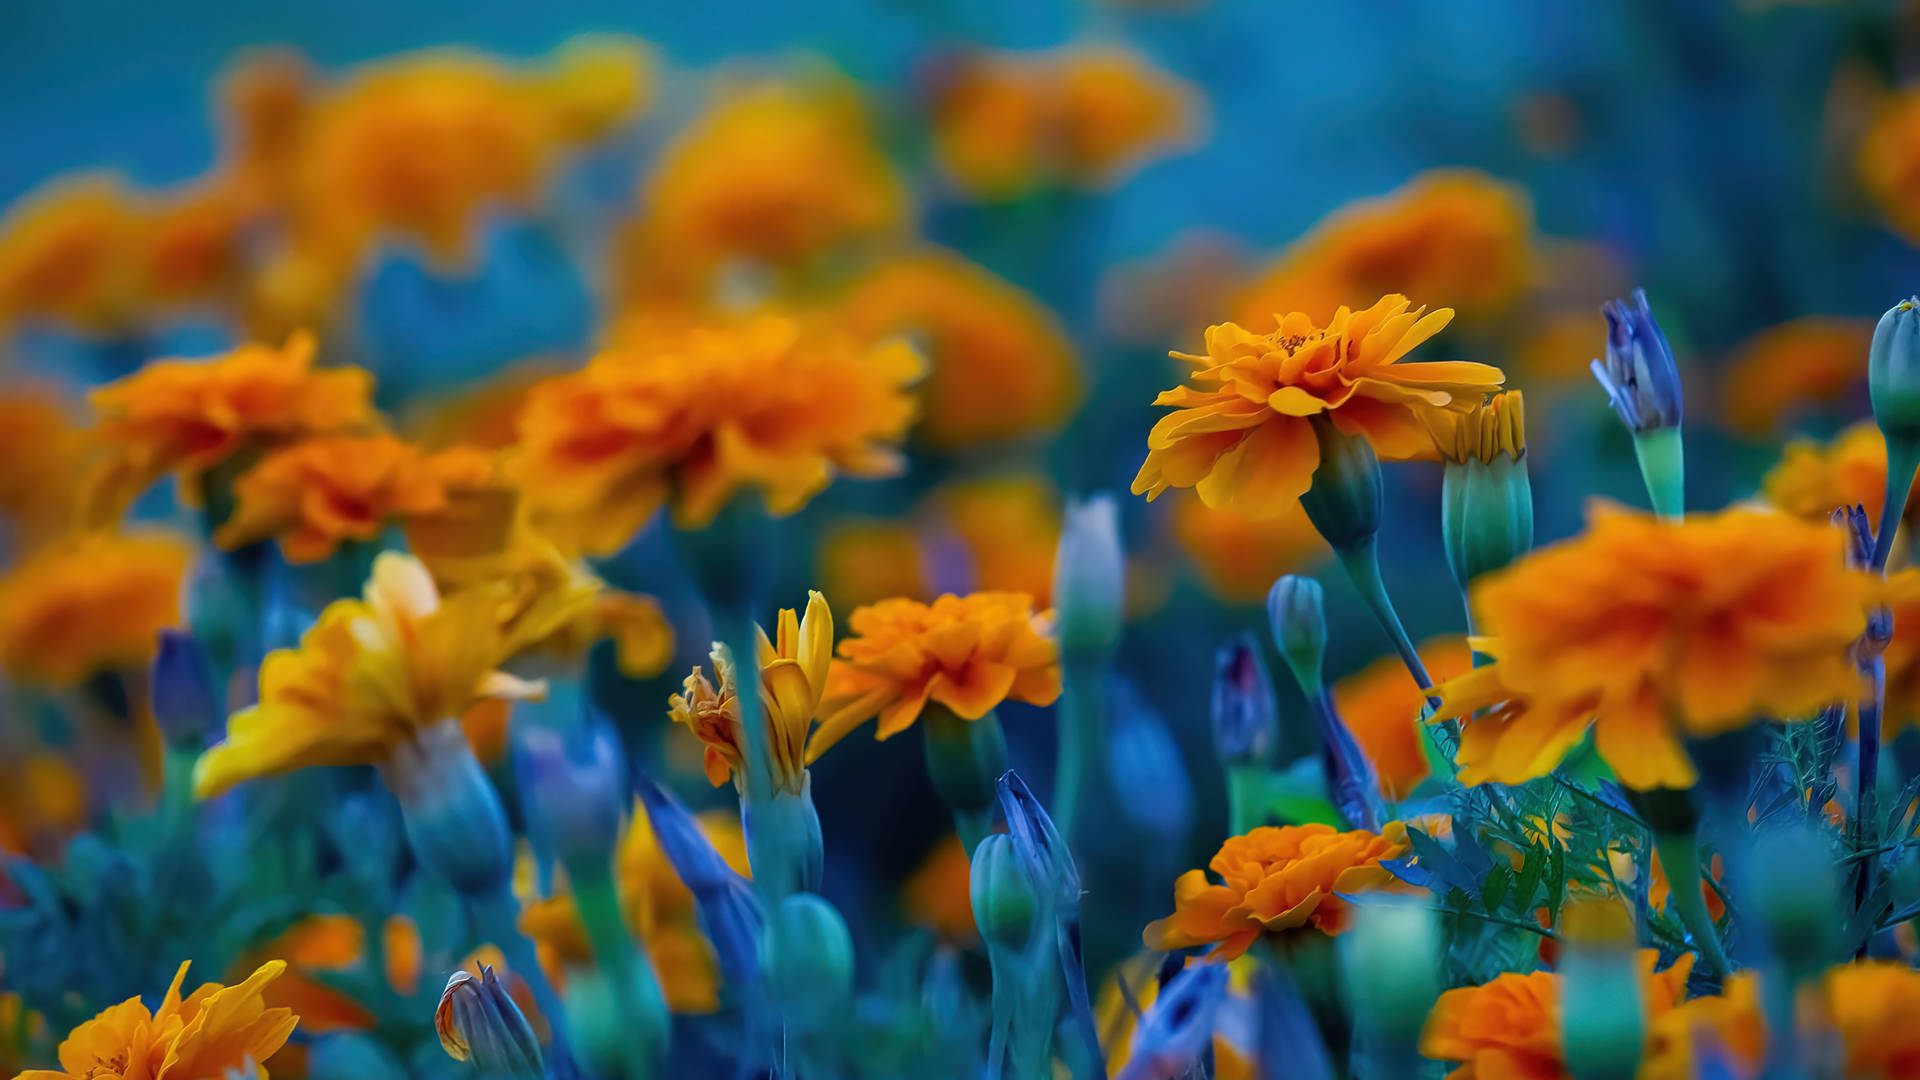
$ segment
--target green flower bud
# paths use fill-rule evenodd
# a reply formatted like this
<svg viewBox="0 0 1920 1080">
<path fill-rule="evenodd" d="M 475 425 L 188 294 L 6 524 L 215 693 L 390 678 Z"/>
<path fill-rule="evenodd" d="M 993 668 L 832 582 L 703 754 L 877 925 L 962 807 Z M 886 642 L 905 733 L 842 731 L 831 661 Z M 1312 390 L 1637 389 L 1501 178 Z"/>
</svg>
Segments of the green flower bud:
<svg viewBox="0 0 1920 1080">
<path fill-rule="evenodd" d="M 930 702 L 922 713 L 923 743 L 926 766 L 934 788 L 948 807 L 956 812 L 978 814 L 991 809 L 997 796 L 997 780 L 1008 768 L 1005 735 L 994 711 L 970 722 L 940 704 Z"/>
<path fill-rule="evenodd" d="M 1124 556 L 1119 536 L 1117 506 L 1111 495 L 1102 494 L 1068 504 L 1056 558 L 1053 595 L 1057 613 L 1056 627 L 1061 648 L 1068 653 L 1104 653 L 1113 650 L 1120 638 L 1125 598 Z"/>
<path fill-rule="evenodd" d="M 1818 833 L 1808 828 L 1792 828 L 1766 834 L 1757 841 L 1751 862 L 1749 893 L 1752 907 L 1763 921 L 1772 947 L 1796 982 L 1840 960 L 1839 927 L 1833 913 L 1843 910 L 1833 845 Z"/>
<path fill-rule="evenodd" d="M 1869 357 L 1869 389 L 1875 422 L 1888 435 L 1920 435 L 1920 296 L 1899 302 L 1887 311 L 1878 322 L 1871 341 Z"/>
<path fill-rule="evenodd" d="M 420 733 L 416 739 L 401 743 L 380 767 L 381 776 L 401 807 L 406 834 L 420 863 L 466 895 L 491 895 L 503 889 L 511 871 L 510 836 L 498 794 L 474 755 L 457 720 L 446 720 Z"/>
<path fill-rule="evenodd" d="M 1342 432 L 1324 412 L 1311 418 L 1320 458 L 1308 491 L 1301 495 L 1301 503 L 1314 527 L 1337 551 L 1352 548 L 1376 536 L 1383 514 L 1383 491 L 1380 466 L 1374 448 L 1364 436 Z"/>
<path fill-rule="evenodd" d="M 1041 899 L 1011 837 L 997 832 L 981 840 L 973 854 L 969 878 L 971 901 L 977 927 L 986 942 L 1016 951 L 1024 949 L 1033 936 L 1039 924 Z"/>
<path fill-rule="evenodd" d="M 1533 506 L 1526 459 L 1523 402 L 1519 390 L 1495 395 L 1484 405 L 1466 414 L 1445 414 L 1435 427 L 1436 444 L 1443 459 L 1442 534 L 1447 558 L 1457 583 L 1463 590 L 1482 573 L 1502 568 L 1533 546 Z"/>
<path fill-rule="evenodd" d="M 782 900 L 770 913 L 762 938 L 762 968 L 769 998 L 788 1026 L 803 1031 L 819 1031 L 829 1026 L 846 1008 L 852 997 L 854 953 L 848 928 L 835 907 L 816 895 L 799 892 Z"/>
<path fill-rule="evenodd" d="M 1567 1067 L 1575 1080 L 1630 1080 L 1638 1070 L 1645 1033 L 1643 991 L 1631 916 L 1619 901 L 1601 900 L 1569 905 L 1563 917 L 1569 940 L 1561 958 L 1562 1030 Z"/>
<path fill-rule="evenodd" d="M 1327 639 L 1323 589 L 1316 579 L 1290 574 L 1277 579 L 1268 595 L 1267 608 L 1271 629 L 1276 645 L 1303 691 L 1310 699 L 1317 696 L 1322 683 L 1322 669 Z"/>
<path fill-rule="evenodd" d="M 1385 1053 L 1407 1058 L 1417 1044 L 1419 1033 L 1441 989 L 1438 959 L 1444 948 L 1434 912 L 1417 903 L 1379 902 L 1357 906 L 1353 928 L 1340 938 L 1346 981 L 1356 1020 L 1366 1038 L 1383 1046 Z"/>
<path fill-rule="evenodd" d="M 660 1075 L 658 1065 L 669 1042 L 669 1021 L 664 1009 L 635 1008 L 633 1004 L 647 1000 L 639 995 L 648 989 L 633 984 L 624 988 L 616 980 L 623 977 L 610 968 L 569 968 L 567 974 L 567 1008 L 571 1044 L 592 1076 L 619 1077 L 634 1080 Z M 636 969 L 626 975 L 636 983 L 643 976 Z M 652 991 L 654 1001 L 658 1002 L 658 991 Z"/>
</svg>

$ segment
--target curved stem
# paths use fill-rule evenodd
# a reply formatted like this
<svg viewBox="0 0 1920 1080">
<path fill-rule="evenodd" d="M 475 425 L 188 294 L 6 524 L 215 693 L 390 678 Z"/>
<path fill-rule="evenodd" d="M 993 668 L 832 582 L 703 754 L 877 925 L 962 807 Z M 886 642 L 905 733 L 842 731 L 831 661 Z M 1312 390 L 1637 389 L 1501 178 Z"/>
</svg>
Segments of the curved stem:
<svg viewBox="0 0 1920 1080">
<path fill-rule="evenodd" d="M 1712 918 L 1706 907 L 1697 834 L 1697 828 L 1678 832 L 1655 832 L 1655 845 L 1671 886 L 1669 903 L 1690 935 L 1711 970 L 1722 977 L 1730 973 L 1731 968 Z"/>
<path fill-rule="evenodd" d="M 1369 538 L 1337 551 L 1340 560 L 1416 682 L 1424 690 L 1432 690 L 1433 682 L 1404 627 L 1386 591 L 1380 569 L 1375 538 Z"/>
<path fill-rule="evenodd" d="M 1894 540 L 1907 507 L 1916 470 L 1920 470 L 1920 439 L 1906 434 L 1886 436 L 1888 465 L 1883 503 L 1871 566 L 1875 571 L 1883 571 L 1888 561 Z"/>
<path fill-rule="evenodd" d="M 1885 689 L 1885 662 L 1883 656 L 1876 655 L 1860 666 L 1869 683 L 1868 694 L 1860 701 L 1856 805 L 1854 817 L 1855 849 L 1868 851 L 1880 842 L 1878 825 L 1877 788 L 1881 742 L 1881 726 Z M 1864 907 L 1873 890 L 1876 867 L 1874 858 L 1861 859 L 1856 871 L 1854 896 L 1856 909 Z M 1884 533 L 1891 534 L 1892 529 L 1882 528 Z"/>
</svg>

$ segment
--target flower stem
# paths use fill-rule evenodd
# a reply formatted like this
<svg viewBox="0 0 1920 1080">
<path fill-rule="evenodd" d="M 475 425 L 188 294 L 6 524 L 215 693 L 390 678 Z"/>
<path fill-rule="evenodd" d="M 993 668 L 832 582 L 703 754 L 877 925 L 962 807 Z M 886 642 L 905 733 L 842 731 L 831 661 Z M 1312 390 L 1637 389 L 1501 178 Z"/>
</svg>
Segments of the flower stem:
<svg viewBox="0 0 1920 1080">
<path fill-rule="evenodd" d="M 938 703 L 929 703 L 922 716 L 923 747 L 926 767 L 933 786 L 953 815 L 957 830 L 969 854 L 993 829 L 997 782 L 1008 766 L 1004 732 L 994 711 L 973 720 L 965 720 Z"/>
<path fill-rule="evenodd" d="M 1078 809 L 1084 797 L 1089 764 L 1100 760 L 1097 756 L 1106 745 L 1105 699 L 1101 691 L 1112 658 L 1108 652 L 1067 654 L 1062 657 L 1063 691 L 1059 706 L 1059 745 L 1052 817 L 1061 835 L 1072 839 Z"/>
<path fill-rule="evenodd" d="M 1697 828 L 1678 831 L 1655 831 L 1655 845 L 1671 885 L 1669 903 L 1691 936 L 1710 970 L 1723 978 L 1731 969 L 1712 918 L 1706 907 Z"/>
<path fill-rule="evenodd" d="M 1868 694 L 1860 701 L 1856 805 L 1853 824 L 1855 850 L 1870 850 L 1879 844 L 1877 789 L 1881 743 L 1881 725 L 1885 691 L 1885 663 L 1883 655 L 1876 655 L 1860 665 L 1869 685 Z M 1874 858 L 1861 859 L 1855 873 L 1855 909 L 1864 907 L 1873 890 L 1876 867 Z"/>
<path fill-rule="evenodd" d="M 627 1076 L 633 1080 L 658 1076 L 666 1055 L 669 1026 L 665 1003 L 650 962 L 638 951 L 622 917 L 611 874 L 604 869 L 595 875 L 590 868 L 569 867 L 575 900 L 597 963 L 612 981 L 622 1015 L 632 1027 L 633 1038 L 622 1041 Z"/>
<path fill-rule="evenodd" d="M 1908 504 L 1915 473 L 1920 467 L 1920 437 L 1905 433 L 1886 435 L 1888 458 L 1885 492 L 1871 567 L 1874 571 L 1883 571 L 1889 559 L 1893 542 Z"/>
<path fill-rule="evenodd" d="M 1405 629 L 1386 591 L 1379 564 L 1376 539 L 1372 536 L 1337 550 L 1340 560 L 1416 682 L 1424 690 L 1432 690 L 1433 682 Z"/>
<path fill-rule="evenodd" d="M 1236 764 L 1225 767 L 1231 835 L 1243 835 L 1264 822 L 1266 814 L 1264 806 L 1267 770 L 1263 765 Z"/>
<path fill-rule="evenodd" d="M 1679 426 L 1636 433 L 1633 438 L 1636 457 L 1654 512 L 1663 518 L 1677 521 L 1685 515 L 1683 443 Z"/>
</svg>

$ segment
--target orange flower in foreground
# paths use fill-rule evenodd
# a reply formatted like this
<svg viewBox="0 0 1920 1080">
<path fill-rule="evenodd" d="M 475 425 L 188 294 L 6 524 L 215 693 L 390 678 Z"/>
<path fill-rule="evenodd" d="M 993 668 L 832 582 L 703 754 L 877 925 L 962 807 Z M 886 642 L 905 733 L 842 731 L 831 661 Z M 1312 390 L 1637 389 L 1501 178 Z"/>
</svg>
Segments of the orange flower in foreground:
<svg viewBox="0 0 1920 1080">
<path fill-rule="evenodd" d="M 1871 124 L 1861 141 L 1855 164 L 1863 186 L 1895 231 L 1911 241 L 1920 243 L 1920 155 L 1920 89 L 1909 89 L 1886 95 L 1877 108 Z"/>
<path fill-rule="evenodd" d="M 155 655 L 158 631 L 179 623 L 182 581 L 192 553 L 187 543 L 169 534 L 149 533 L 90 537 L 42 551 L 18 565 L 0 579 L 0 665 L 14 679 L 58 687 L 76 685 L 97 671 L 143 666 Z"/>
<path fill-rule="evenodd" d="M 636 343 L 630 350 L 601 354 L 579 372 L 550 380 L 535 389 L 521 420 L 520 480 L 537 522 L 592 553 L 607 553 L 622 547 L 672 493 L 675 520 L 683 529 L 704 526 L 743 486 L 760 488 L 774 514 L 794 513 L 831 481 L 836 469 L 867 477 L 895 472 L 901 463 L 895 447 L 913 418 L 916 402 L 906 389 L 922 372 L 921 358 L 900 341 L 867 347 L 835 330 L 776 315 L 761 315 L 737 323 Z"/>
<path fill-rule="evenodd" d="M 1236 603 L 1260 603 L 1275 580 L 1286 573 L 1305 570 L 1331 552 L 1296 499 L 1272 517 L 1256 518 L 1232 509 L 1210 509 L 1197 495 L 1189 494 L 1176 500 L 1173 510 L 1173 536 L 1192 561 L 1207 589 L 1221 599 Z"/>
<path fill-rule="evenodd" d="M 1725 419 L 1736 431 L 1755 437 L 1771 436 L 1792 411 L 1811 403 L 1829 403 L 1841 398 L 1850 388 L 1865 384 L 1868 348 L 1873 327 L 1872 321 L 1808 316 L 1765 329 L 1740 346 L 1719 382 L 1724 388 Z"/>
<path fill-rule="evenodd" d="M 1460 750 L 1463 782 L 1521 783 L 1551 770 L 1597 714 L 1595 747 L 1625 785 L 1638 789 L 1690 786 L 1697 777 L 1682 740 L 1736 730 L 1764 715 L 1786 720 L 1804 718 L 1830 702 L 1854 700 L 1860 685 L 1848 648 L 1863 631 L 1874 588 L 1866 575 L 1845 568 L 1841 531 L 1768 511 L 1741 508 L 1668 522 L 1640 513 L 1595 503 L 1586 535 L 1537 551 L 1480 581 L 1472 592 L 1476 623 L 1493 637 L 1486 648 L 1497 661 L 1441 686 L 1442 716 L 1470 717 L 1477 709 L 1497 707 L 1491 714 L 1467 720 Z"/>
<path fill-rule="evenodd" d="M 1395 293 L 1432 298 L 1472 318 L 1503 312 L 1529 287 L 1535 270 L 1530 246 L 1531 208 L 1523 191 L 1472 170 L 1440 169 L 1421 174 L 1396 191 L 1378 198 L 1359 200 L 1337 210 L 1281 255 L 1276 264 L 1245 290 L 1233 307 L 1240 322 L 1256 322 L 1276 311 L 1300 311 L 1319 321 L 1353 297 Z"/>
<path fill-rule="evenodd" d="M 389 521 L 443 510 L 447 500 L 444 486 L 421 451 L 388 435 L 326 437 L 303 442 L 267 456 L 234 485 L 238 504 L 231 517 L 215 533 L 216 542 L 228 550 L 276 536 L 289 563 L 315 562 L 328 557 L 342 541 L 374 541 Z"/>
<path fill-rule="evenodd" d="M 970 899 L 970 856 L 957 835 L 949 835 L 938 843 L 924 858 L 900 889 L 900 901 L 909 923 L 934 931 L 948 942 L 971 943 L 978 937 Z"/>
<path fill-rule="evenodd" d="M 179 991 L 189 965 L 182 963 L 157 1009 L 150 1013 L 138 995 L 102 1011 L 99 1015 L 75 1028 L 57 1050 L 61 1070 L 28 1070 L 17 1080 L 93 1080 L 97 1078 L 151 1078 L 155 1080 L 197 1080 L 215 1077 L 266 1061 L 285 1044 L 299 1020 L 287 1008 L 266 1008 L 261 997 L 264 988 L 284 971 L 286 963 L 275 960 L 265 963 L 241 984 L 229 987 L 207 982 L 183 1000 Z"/>
<path fill-rule="evenodd" d="M 1389 885 L 1395 879 L 1379 862 L 1400 857 L 1407 851 L 1404 824 L 1390 821 L 1378 835 L 1361 829 L 1342 833 L 1323 823 L 1281 827 L 1263 826 L 1227 840 L 1208 865 L 1222 883 L 1210 883 L 1206 870 L 1189 870 L 1175 882 L 1175 913 L 1148 925 L 1142 936 L 1149 949 L 1166 950 L 1213 944 L 1212 959 L 1231 960 L 1243 954 L 1263 933 L 1278 933 L 1308 926 L 1327 934 L 1340 934 L 1347 926 L 1351 906 L 1337 894 L 1361 892 Z"/>
<path fill-rule="evenodd" d="M 848 331 L 872 340 L 903 333 L 922 335 L 931 370 L 923 389 L 924 413 L 918 433 L 936 448 L 953 449 L 1044 432 L 1061 424 L 1077 401 L 1081 381 L 1071 344 L 1054 316 L 1029 294 L 951 252 L 930 250 L 888 259 L 853 281 L 836 310 Z"/>
<path fill-rule="evenodd" d="M 1470 410 L 1500 385 L 1504 375 L 1496 368 L 1468 361 L 1400 363 L 1409 352 L 1445 327 L 1452 317 L 1451 310 L 1410 309 L 1406 297 L 1390 294 L 1368 309 L 1357 313 L 1341 306 L 1324 328 L 1299 311 L 1280 317 L 1275 331 L 1259 335 L 1229 322 L 1207 330 L 1205 355 L 1171 354 L 1194 366 L 1191 384 L 1161 393 L 1155 403 L 1176 408 L 1154 425 L 1148 439 L 1149 454 L 1132 484 L 1133 492 L 1155 498 L 1170 487 L 1194 487 L 1208 507 L 1230 507 L 1257 519 L 1276 516 L 1308 489 L 1321 457 L 1312 423 L 1327 421 L 1349 435 L 1365 435 L 1383 459 L 1402 460 L 1430 456 L 1433 442 L 1421 418 L 1424 409 Z"/>
<path fill-rule="evenodd" d="M 1910 567 L 1888 575 L 1883 601 L 1892 615 L 1895 632 L 1884 653 L 1885 669 L 1885 688 L 1882 734 L 1887 738 L 1905 727 L 1920 727 L 1920 634 L 1914 631 L 1920 624 L 1920 569 Z M 1857 724 L 1857 712 L 1852 721 Z"/>
<path fill-rule="evenodd" d="M 1877 529 L 1888 467 L 1885 438 L 1871 420 L 1854 424 L 1825 445 L 1809 439 L 1798 439 L 1788 444 L 1779 462 L 1765 475 L 1761 490 L 1767 502 L 1790 515 L 1815 523 L 1827 522 L 1836 507 L 1864 505 L 1870 523 Z"/>
<path fill-rule="evenodd" d="M 1377 771 L 1384 795 L 1391 800 L 1405 799 L 1430 772 L 1425 750 L 1427 738 L 1418 720 L 1426 698 L 1398 657 L 1382 657 L 1357 673 L 1340 680 L 1332 687 L 1336 709 Z M 1423 641 L 1419 652 L 1431 676 L 1438 682 L 1469 672 L 1473 660 L 1464 638 L 1452 636 Z"/>
<path fill-rule="evenodd" d="M 1920 1029 L 1913 1021 L 1920 1013 L 1920 973 L 1900 963 L 1863 961 L 1833 967 L 1819 986 L 1815 1011 L 1829 1021 L 1840 1037 L 1844 1048 L 1846 1076 L 1866 1080 L 1907 1080 L 1920 1075 Z"/>
<path fill-rule="evenodd" d="M 931 700 L 967 720 L 979 719 L 1007 699 L 1048 706 L 1059 696 L 1062 686 L 1057 644 L 1051 639 L 1051 612 L 1035 613 L 1030 596 L 1018 593 L 980 592 L 965 596 L 943 595 L 930 604 L 897 597 L 854 610 L 848 621 L 853 635 L 840 642 L 830 676 L 821 725 L 808 749 L 810 761 L 865 720 L 878 716 L 876 737 L 883 740 L 909 728 Z"/>
<path fill-rule="evenodd" d="M 1430 1013 L 1420 1040 L 1420 1052 L 1428 1058 L 1459 1063 L 1447 1080 L 1569 1080 L 1562 1038 L 1560 976 L 1543 970 L 1525 974 L 1505 973 L 1482 985 L 1443 992 Z M 1642 973 L 1642 1008 L 1654 1027 L 1683 1000 L 1694 957 L 1683 953 L 1670 968 L 1656 972 L 1658 950 L 1646 949 L 1639 951 Z"/>
<path fill-rule="evenodd" d="M 371 376 L 356 368 L 313 370 L 314 339 L 305 333 L 292 336 L 282 348 L 248 344 L 212 359 L 155 361 L 129 376 L 94 391 L 90 401 L 99 418 L 98 435 L 114 456 L 102 483 L 102 501 L 118 509 L 164 473 L 179 470 L 182 497 L 193 503 L 200 499 L 199 476 L 246 448 L 270 449 L 304 438 L 362 427 L 371 422 Z"/>
</svg>

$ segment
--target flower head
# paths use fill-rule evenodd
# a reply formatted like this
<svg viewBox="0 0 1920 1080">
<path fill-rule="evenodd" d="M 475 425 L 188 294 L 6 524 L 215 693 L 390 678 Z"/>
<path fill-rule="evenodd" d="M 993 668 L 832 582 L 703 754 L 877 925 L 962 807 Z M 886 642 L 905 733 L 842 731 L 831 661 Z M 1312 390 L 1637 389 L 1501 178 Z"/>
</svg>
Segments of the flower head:
<svg viewBox="0 0 1920 1080">
<path fill-rule="evenodd" d="M 507 657 L 507 636 L 497 617 L 502 597 L 494 588 L 465 589 L 442 598 L 425 566 L 412 557 L 389 552 L 377 557 L 363 599 L 341 599 L 328 606 L 297 647 L 270 653 L 261 669 L 259 703 L 231 717 L 226 739 L 204 753 L 195 767 L 195 792 L 201 798 L 213 796 L 243 781 L 311 765 L 377 764 L 428 729 L 459 716 L 480 699 L 535 697 L 541 689 L 494 670 Z"/>
<path fill-rule="evenodd" d="M 1470 410 L 1504 378 L 1498 368 L 1470 362 L 1400 362 L 1411 350 L 1448 325 L 1452 311 L 1409 310 L 1407 298 L 1391 294 L 1363 312 L 1340 307 L 1324 328 L 1299 311 L 1280 317 L 1275 331 L 1260 335 L 1230 323 L 1208 329 L 1206 355 L 1172 354 L 1194 366 L 1191 383 L 1162 393 L 1155 404 L 1176 407 L 1150 432 L 1148 456 L 1133 483 L 1133 492 L 1154 498 L 1171 487 L 1194 487 L 1207 506 L 1232 508 L 1254 517 L 1273 517 L 1308 490 L 1321 456 L 1310 418 L 1323 417 L 1349 435 L 1365 435 L 1381 458 L 1408 459 L 1431 453 L 1431 440 L 1420 417 L 1428 409 Z"/>
<path fill-rule="evenodd" d="M 1350 904 L 1339 896 L 1387 886 L 1393 878 L 1380 861 L 1400 857 L 1407 849 L 1404 824 L 1392 821 L 1378 834 L 1362 830 L 1340 832 L 1322 823 L 1282 827 L 1262 826 L 1227 840 L 1208 865 L 1221 883 L 1210 883 L 1206 870 L 1189 870 L 1175 882 L 1175 913 L 1146 927 L 1143 937 L 1148 948 L 1165 950 L 1217 944 L 1210 956 L 1227 961 L 1242 955 L 1260 936 L 1308 927 L 1327 934 L 1342 933 L 1350 919 Z"/>
<path fill-rule="evenodd" d="M 1736 730 L 1762 715 L 1800 719 L 1830 702 L 1853 699 L 1859 686 L 1848 648 L 1864 629 L 1873 588 L 1865 576 L 1844 566 L 1842 533 L 1765 510 L 1737 509 L 1671 522 L 1596 503 L 1587 534 L 1534 553 L 1480 581 L 1472 593 L 1477 623 L 1494 639 L 1484 647 L 1497 661 L 1442 686 L 1443 716 L 1467 716 L 1477 709 L 1502 705 L 1487 716 L 1468 720 L 1461 744 L 1462 765 L 1476 761 L 1468 775 L 1512 784 L 1546 774 L 1579 738 L 1589 717 L 1596 717 L 1596 747 L 1624 784 L 1637 789 L 1690 786 L 1697 777 L 1682 740 Z"/>
<path fill-rule="evenodd" d="M 622 546 L 672 493 L 675 519 L 683 528 L 704 526 L 743 486 L 760 488 L 774 514 L 793 513 L 827 485 L 838 468 L 858 475 L 886 475 L 900 467 L 895 445 L 914 416 L 915 402 L 906 389 L 922 371 L 920 357 L 899 341 L 867 347 L 842 333 L 777 315 L 764 315 L 726 326 L 698 329 L 636 344 L 631 350 L 600 355 L 582 371 L 548 381 L 536 389 L 521 420 L 521 481 L 535 518 L 591 552 L 609 552 Z"/>
<path fill-rule="evenodd" d="M 1725 418 L 1736 431 L 1752 436 L 1771 436 L 1791 413 L 1811 403 L 1833 402 L 1865 379 L 1865 362 L 1873 327 L 1864 320 L 1818 317 L 1805 317 L 1764 329 L 1738 347 L 1723 381 Z"/>
<path fill-rule="evenodd" d="M 804 619 L 792 609 L 781 609 L 773 641 L 757 627 L 760 704 L 767 726 L 775 788 L 797 794 L 804 789 L 806 767 L 824 747 L 815 748 L 818 738 L 810 739 L 828 685 L 832 653 L 833 626 L 831 610 L 821 592 L 810 592 Z M 726 646 L 716 643 L 711 654 L 717 686 L 697 666 L 684 682 L 683 692 L 670 698 L 670 717 L 693 732 L 705 745 L 705 768 L 709 781 L 717 787 L 731 776 L 737 784 L 744 783 L 745 747 L 741 737 L 737 668 Z"/>
<path fill-rule="evenodd" d="M 0 521 L 4 521 L 10 550 L 28 552 L 65 534 L 75 523 L 76 496 L 74 478 L 81 469 L 88 448 L 85 433 L 76 425 L 65 404 L 52 386 L 14 383 L 0 390 L 0 458 L 8 461 L 8 468 L 0 472 Z"/>
<path fill-rule="evenodd" d="M 1920 240 L 1920 210 L 1915 209 L 1915 193 L 1920 190 L 1920 91 L 1910 90 L 1886 96 L 1879 106 L 1858 148 L 1856 167 L 1863 186 L 1896 231 L 1911 240 Z"/>
<path fill-rule="evenodd" d="M 948 942 L 969 943 L 977 940 L 978 933 L 970 900 L 970 856 L 957 835 L 950 835 L 936 844 L 923 858 L 916 869 L 901 887 L 900 896 L 902 907 L 910 923 L 933 931 Z"/>
<path fill-rule="evenodd" d="M 1027 594 L 982 591 L 967 596 L 943 595 L 930 604 L 897 597 L 855 610 L 848 621 L 853 635 L 840 643 L 830 676 L 824 717 L 809 754 L 812 759 L 868 718 L 878 717 L 876 736 L 883 740 L 909 728 L 931 700 L 967 720 L 978 719 L 1009 698 L 1038 705 L 1050 705 L 1062 692 L 1058 647 L 1049 635 L 1051 613 L 1036 613 Z"/>
<path fill-rule="evenodd" d="M 342 541 L 375 541 L 389 521 L 438 512 L 446 507 L 447 492 L 423 452 L 389 435 L 318 437 L 272 453 L 239 479 L 233 488 L 238 503 L 232 515 L 215 533 L 216 542 L 228 550 L 276 536 L 287 560 L 296 564 L 327 559 Z"/>
<path fill-rule="evenodd" d="M 181 585 L 192 553 L 185 542 L 169 535 L 150 533 L 91 537 L 48 548 L 26 559 L 0 579 L 0 665 L 11 678 L 53 686 L 73 686 L 99 670 L 145 666 L 155 655 L 160 630 L 179 624 Z"/>
<path fill-rule="evenodd" d="M 1902 963 L 1857 962 L 1833 967 L 1817 987 L 1818 1009 L 1839 1035 L 1845 1052 L 1844 1075 L 1889 1080 L 1910 1076 L 1920 1067 L 1920 1033 L 1911 1021 L 1920 1007 L 1920 973 Z"/>
<path fill-rule="evenodd" d="M 1847 428 L 1826 445 L 1810 439 L 1797 439 L 1787 445 L 1779 462 L 1764 475 L 1762 493 L 1768 503 L 1786 513 L 1809 522 L 1825 522 L 1837 507 L 1863 506 L 1871 525 L 1877 530 L 1885 486 L 1888 456 L 1885 438 L 1871 421 L 1863 421 Z"/>
<path fill-rule="evenodd" d="M 533 1080 L 545 1074 L 540 1048 L 529 1023 L 490 965 L 480 965 L 478 975 L 462 968 L 450 976 L 434 1014 L 434 1024 L 441 1043 L 448 1055 L 459 1062 L 471 1062 L 479 1075 L 502 1080 Z"/>
<path fill-rule="evenodd" d="M 1609 326 L 1605 360 L 1593 360 L 1592 369 L 1622 422 L 1634 433 L 1677 428 L 1682 420 L 1683 403 L 1680 379 L 1672 350 L 1652 314 L 1643 289 L 1635 289 L 1629 301 L 1615 299 L 1602 307 Z"/>
<path fill-rule="evenodd" d="M 272 960 L 262 965 L 242 983 L 229 987 L 207 982 L 183 1000 L 180 991 L 188 966 L 182 962 L 158 1009 L 150 1012 L 137 996 L 110 1007 L 74 1029 L 58 1048 L 59 1071 L 31 1071 L 22 1075 L 37 1080 L 91 1080 L 108 1077 L 147 1080 L 202 1080 L 263 1062 L 283 1046 L 299 1021 L 288 1008 L 267 1008 L 262 999 L 263 989 L 286 969 L 284 961 Z"/>
</svg>

